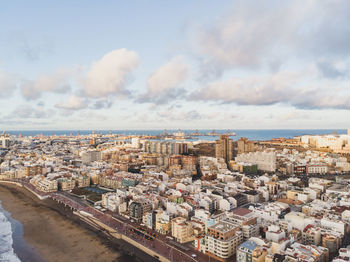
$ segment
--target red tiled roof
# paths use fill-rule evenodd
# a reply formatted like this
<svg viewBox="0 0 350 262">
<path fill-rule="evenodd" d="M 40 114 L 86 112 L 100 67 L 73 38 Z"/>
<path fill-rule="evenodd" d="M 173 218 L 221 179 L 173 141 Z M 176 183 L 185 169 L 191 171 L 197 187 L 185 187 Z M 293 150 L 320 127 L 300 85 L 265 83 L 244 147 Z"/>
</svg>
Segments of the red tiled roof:
<svg viewBox="0 0 350 262">
<path fill-rule="evenodd" d="M 237 208 L 232 211 L 233 213 L 234 214 L 240 216 L 245 216 L 250 213 L 252 212 L 252 211 L 246 208 Z"/>
</svg>

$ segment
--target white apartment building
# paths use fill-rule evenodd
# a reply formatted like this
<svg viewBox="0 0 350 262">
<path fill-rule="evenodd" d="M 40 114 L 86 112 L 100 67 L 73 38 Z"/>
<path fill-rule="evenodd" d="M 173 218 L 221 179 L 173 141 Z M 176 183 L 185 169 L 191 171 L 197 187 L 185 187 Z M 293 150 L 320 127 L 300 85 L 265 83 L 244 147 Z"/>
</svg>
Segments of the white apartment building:
<svg viewBox="0 0 350 262">
<path fill-rule="evenodd" d="M 289 247 L 285 250 L 285 254 L 295 259 L 295 261 L 305 261 L 312 262 L 327 261 L 328 255 L 328 249 L 324 247 L 312 245 L 303 245 L 299 243 L 295 242 Z"/>
<path fill-rule="evenodd" d="M 56 192 L 58 189 L 58 181 L 49 179 L 43 176 L 37 175 L 38 176 L 34 176 L 30 181 L 31 184 L 35 186 L 38 190 L 45 192 Z"/>
<path fill-rule="evenodd" d="M 303 144 L 312 146 L 318 148 L 328 148 L 337 152 L 340 152 L 349 150 L 350 139 L 350 135 L 348 134 L 346 135 L 309 135 L 301 136 L 301 143 Z"/>
<path fill-rule="evenodd" d="M 285 231 L 281 230 L 281 228 L 279 226 L 275 225 L 271 225 L 268 227 L 268 231 L 266 233 L 266 239 L 271 241 L 277 243 L 282 239 L 286 237 Z"/>
<path fill-rule="evenodd" d="M 172 235 L 178 242 L 183 243 L 188 242 L 194 240 L 192 224 L 184 218 L 182 217 L 176 217 L 178 218 L 174 218 L 171 222 Z"/>
<path fill-rule="evenodd" d="M 88 164 L 92 162 L 101 160 L 102 156 L 100 151 L 93 150 L 89 150 L 91 151 L 82 152 L 81 155 L 82 161 L 84 164 Z"/>
<path fill-rule="evenodd" d="M 309 181 L 309 188 L 312 188 L 321 190 L 323 192 L 329 187 L 333 184 L 333 181 L 319 178 L 310 178 Z"/>
<path fill-rule="evenodd" d="M 285 219 L 292 227 L 297 229 L 301 231 L 303 231 L 307 225 L 311 224 L 315 224 L 315 218 L 311 217 L 308 216 L 303 213 L 299 212 L 291 212 L 285 215 Z"/>
<path fill-rule="evenodd" d="M 350 246 L 346 247 L 348 248 L 340 248 L 339 251 L 339 256 L 333 259 L 333 262 L 348 262 L 350 259 Z M 348 131 L 349 133 L 349 130 Z"/>
<path fill-rule="evenodd" d="M 345 223 L 342 221 L 338 219 L 334 218 L 335 219 L 331 218 L 323 217 L 320 222 L 321 226 L 322 227 L 338 232 L 344 235 L 345 233 Z"/>
<path fill-rule="evenodd" d="M 320 163 L 318 164 L 313 164 L 307 165 L 307 174 L 326 174 L 328 171 L 328 166 L 326 164 L 322 164 Z"/>
<path fill-rule="evenodd" d="M 0 148 L 7 148 L 11 145 L 10 144 L 11 141 L 9 137 L 2 135 L 0 137 Z"/>
<path fill-rule="evenodd" d="M 270 172 L 274 172 L 276 169 L 276 153 L 274 152 L 260 151 L 262 152 L 253 152 L 241 154 L 238 155 L 235 159 L 236 162 L 243 162 L 247 163 L 256 164 L 257 165 L 259 170 Z"/>
<path fill-rule="evenodd" d="M 278 221 L 280 217 L 289 207 L 289 205 L 285 203 L 279 202 L 272 202 L 262 205 L 251 206 L 248 208 L 254 212 L 254 213 L 258 218 L 258 223 L 264 220 L 267 221 Z"/>
<path fill-rule="evenodd" d="M 140 147 L 140 138 L 138 137 L 133 137 L 131 140 L 131 147 L 134 148 L 139 149 Z"/>
<path fill-rule="evenodd" d="M 123 194 L 113 193 L 107 193 L 102 195 L 102 206 L 113 212 L 115 212 L 119 211 L 119 206 L 126 201 L 125 200 L 126 195 L 122 193 Z"/>
<path fill-rule="evenodd" d="M 38 183 L 38 187 L 41 191 L 48 192 L 56 192 L 58 188 L 58 182 L 55 180 L 50 180 L 45 178 L 45 179 L 39 181 Z"/>
</svg>

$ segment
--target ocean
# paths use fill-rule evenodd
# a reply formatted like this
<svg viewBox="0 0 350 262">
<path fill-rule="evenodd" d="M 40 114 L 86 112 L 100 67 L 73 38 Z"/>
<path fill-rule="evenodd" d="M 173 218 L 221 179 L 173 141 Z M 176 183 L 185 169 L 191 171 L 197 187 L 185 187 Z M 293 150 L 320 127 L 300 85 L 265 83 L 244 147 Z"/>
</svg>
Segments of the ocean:
<svg viewBox="0 0 350 262">
<path fill-rule="evenodd" d="M 22 260 L 20 258 L 24 259 L 29 262 L 45 262 L 45 260 L 40 256 L 38 252 L 27 243 L 23 237 L 24 232 L 23 230 L 23 226 L 20 222 L 13 218 L 9 212 L 3 208 L 0 200 L 0 262 L 19 262 Z"/>
<path fill-rule="evenodd" d="M 5 214 L 5 210 L 2 207 L 0 201 L 0 261 L 13 262 L 19 262 L 21 261 L 15 253 L 13 247 L 13 231 L 11 223 L 8 218 Z"/>
<path fill-rule="evenodd" d="M 232 137 L 236 140 L 242 137 L 246 137 L 250 140 L 269 140 L 273 138 L 293 138 L 294 136 L 307 135 L 320 135 L 336 133 L 339 134 L 346 134 L 347 130 L 345 129 L 275 129 L 260 129 L 233 129 L 231 130 L 215 130 L 215 132 L 222 134 L 229 132 L 227 131 L 236 133 L 236 136 Z M 93 130 L 21 130 L 14 130 L 10 131 L 6 131 L 7 133 L 18 136 L 20 134 L 23 136 L 37 136 L 41 134 L 44 136 L 50 136 L 54 135 L 61 136 L 68 136 L 72 135 L 75 136 L 79 134 L 84 135 L 92 134 Z M 112 134 L 135 135 L 159 135 L 164 133 L 164 130 L 95 130 L 95 133 L 102 134 L 107 134 L 112 133 Z M 193 137 L 193 140 L 203 140 L 212 141 L 218 138 L 215 136 L 211 136 L 203 135 L 205 136 Z M 188 135 L 197 131 L 201 133 L 206 134 L 214 130 L 180 130 Z M 177 130 L 166 130 L 168 134 L 172 133 L 177 132 Z"/>
</svg>

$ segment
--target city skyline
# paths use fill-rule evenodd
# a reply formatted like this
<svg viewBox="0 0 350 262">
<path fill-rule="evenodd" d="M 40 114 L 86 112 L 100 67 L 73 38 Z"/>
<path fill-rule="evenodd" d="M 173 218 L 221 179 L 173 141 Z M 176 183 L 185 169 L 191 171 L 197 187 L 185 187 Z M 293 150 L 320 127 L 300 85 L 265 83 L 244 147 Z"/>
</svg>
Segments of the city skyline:
<svg viewBox="0 0 350 262">
<path fill-rule="evenodd" d="M 107 1 L 101 4 L 90 1 L 31 2 L 19 1 L 4 2 L 0 4 L 0 74 L 1 128 L 7 130 L 65 130 L 176 129 L 344 129 L 350 126 L 349 114 L 350 104 L 349 82 L 350 50 L 350 1 L 229 1 L 223 0 L 219 5 L 211 1 L 151 1 L 140 1 L 134 3 Z"/>
<path fill-rule="evenodd" d="M 69 261 L 73 256 L 76 261 L 181 261 L 188 262 L 205 261 L 270 262 L 277 261 L 344 262 L 350 259 L 349 233 L 350 215 L 350 128 L 344 134 L 319 133 L 289 137 L 274 136 L 274 129 L 267 132 L 272 136 L 259 139 L 259 130 L 252 138 L 242 137 L 236 141 L 227 136 L 211 132 L 211 139 L 202 136 L 194 139 L 182 132 L 155 134 L 138 134 L 88 133 L 76 135 L 25 136 L 5 133 L 0 135 L 0 226 L 3 239 L 0 257 L 12 261 Z M 18 237 L 12 223 L 13 219 L 24 229 Z M 19 241 L 28 244 L 33 252 L 28 252 Z M 108 237 L 104 238 L 99 232 L 105 232 Z"/>
</svg>

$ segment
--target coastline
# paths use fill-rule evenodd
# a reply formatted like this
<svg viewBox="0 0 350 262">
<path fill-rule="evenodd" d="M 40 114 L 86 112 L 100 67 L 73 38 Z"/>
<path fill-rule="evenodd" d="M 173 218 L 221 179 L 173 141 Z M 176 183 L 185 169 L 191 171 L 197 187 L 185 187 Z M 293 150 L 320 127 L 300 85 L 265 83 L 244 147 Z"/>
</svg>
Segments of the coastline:
<svg viewBox="0 0 350 262">
<path fill-rule="evenodd" d="M 30 246 L 25 240 L 23 236 L 23 225 L 18 221 L 12 217 L 10 213 L 1 206 L 0 205 L 0 210 L 5 216 L 7 218 L 11 225 L 12 233 L 13 244 L 12 246 L 17 257 L 22 261 L 27 260 L 25 261 L 42 262 L 46 262 L 33 247 Z"/>
<path fill-rule="evenodd" d="M 229 128 L 230 133 L 232 131 L 236 133 L 235 139 L 238 139 L 242 137 L 246 137 L 250 140 L 257 140 L 261 141 L 279 137 L 290 138 L 294 137 L 294 136 L 318 134 L 330 134 L 334 132 L 342 134 L 346 134 L 346 129 L 233 129 Z M 19 135 L 24 136 L 41 136 L 39 135 L 48 136 L 67 137 L 71 136 L 90 135 L 94 130 L 66 130 L 62 129 L 60 130 L 6 130 L 9 134 L 17 136 Z M 112 134 L 117 135 L 147 135 L 156 136 L 164 133 L 164 128 L 159 129 L 140 129 L 134 130 L 130 129 L 108 130 L 95 130 L 95 132 L 102 134 L 109 134 L 112 130 Z M 212 129 L 182 129 L 187 135 L 198 131 L 206 134 L 212 132 Z M 204 135 L 196 138 L 195 140 L 202 140 L 213 141 L 217 139 L 217 137 Z M 226 129 L 216 129 L 216 132 L 224 134 L 229 130 Z M 171 134 L 178 131 L 177 129 L 168 129 L 167 132 Z"/>
<path fill-rule="evenodd" d="M 31 193 L 25 189 L 14 185 L 0 184 L 0 197 L 4 209 L 11 214 L 11 216 L 15 221 L 19 221 L 23 226 L 23 238 L 28 245 L 27 248 L 23 248 L 23 239 L 21 244 L 19 238 L 21 237 L 15 235 L 16 239 L 14 245 L 15 252 L 22 261 L 38 261 L 40 256 L 40 262 L 49 261 L 110 261 L 131 262 L 140 260 L 136 257 L 142 258 L 142 262 L 155 260 L 143 252 L 120 240 L 110 239 L 101 232 L 99 232 L 80 220 L 68 209 L 58 206 L 56 202 L 49 199 L 43 200 L 39 200 Z M 128 255 L 128 254 L 134 254 L 138 257 Z"/>
</svg>

